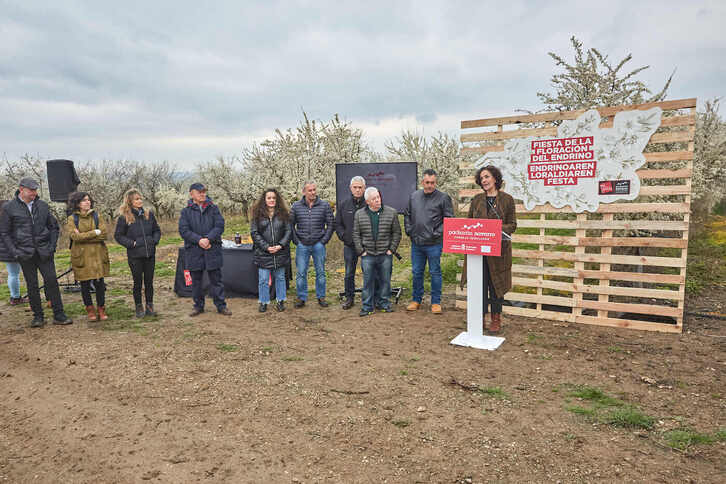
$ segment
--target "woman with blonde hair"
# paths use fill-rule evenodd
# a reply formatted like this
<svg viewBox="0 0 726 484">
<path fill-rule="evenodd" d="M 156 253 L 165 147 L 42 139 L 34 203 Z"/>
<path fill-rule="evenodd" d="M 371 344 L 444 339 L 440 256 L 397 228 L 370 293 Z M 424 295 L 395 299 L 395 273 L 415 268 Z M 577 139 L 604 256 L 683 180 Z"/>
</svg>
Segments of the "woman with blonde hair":
<svg viewBox="0 0 726 484">
<path fill-rule="evenodd" d="M 161 233 L 159 225 L 152 211 L 143 207 L 143 198 L 138 189 L 130 189 L 125 193 L 123 202 L 118 210 L 119 215 L 116 226 L 114 238 L 121 245 L 126 247 L 129 266 L 131 270 L 133 281 L 133 295 L 135 306 L 135 314 L 137 318 L 156 315 L 153 304 L 153 279 L 155 267 L 155 249 L 161 238 Z M 144 288 L 145 304 L 145 310 L 141 298 L 142 281 Z"/>
<path fill-rule="evenodd" d="M 110 265 L 108 252 L 105 241 L 107 235 L 106 226 L 102 218 L 94 209 L 94 202 L 89 193 L 83 192 L 75 192 L 70 195 L 68 204 L 72 215 L 68 216 L 66 225 L 71 241 L 71 265 L 76 280 L 80 282 L 83 302 L 86 307 L 89 321 L 104 320 L 108 319 L 105 310 L 105 286 L 104 277 L 108 277 L 110 270 Z M 98 309 L 98 314 L 93 304 L 91 293 L 91 283 L 95 290 Z"/>
</svg>

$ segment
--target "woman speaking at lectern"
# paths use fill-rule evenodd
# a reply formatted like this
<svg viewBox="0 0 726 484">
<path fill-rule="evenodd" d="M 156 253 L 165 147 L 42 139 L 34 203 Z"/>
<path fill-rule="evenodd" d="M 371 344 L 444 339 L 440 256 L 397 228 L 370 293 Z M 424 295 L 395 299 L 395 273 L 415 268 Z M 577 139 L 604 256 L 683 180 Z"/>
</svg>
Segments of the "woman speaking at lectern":
<svg viewBox="0 0 726 484">
<path fill-rule="evenodd" d="M 483 219 L 502 219 L 502 231 L 508 235 L 502 235 L 501 256 L 484 256 L 483 275 L 485 282 L 482 296 L 484 316 L 483 327 L 487 329 L 486 315 L 491 305 L 491 323 L 489 327 L 490 333 L 497 334 L 501 329 L 501 317 L 503 297 L 512 287 L 512 248 L 511 241 L 506 238 L 515 231 L 517 226 L 514 200 L 512 196 L 501 190 L 503 184 L 501 171 L 495 167 L 491 165 L 478 169 L 475 176 L 475 183 L 483 189 L 483 193 L 478 194 L 472 199 L 468 213 L 468 218 Z M 466 281 L 466 264 L 460 281 L 462 289 Z"/>
</svg>

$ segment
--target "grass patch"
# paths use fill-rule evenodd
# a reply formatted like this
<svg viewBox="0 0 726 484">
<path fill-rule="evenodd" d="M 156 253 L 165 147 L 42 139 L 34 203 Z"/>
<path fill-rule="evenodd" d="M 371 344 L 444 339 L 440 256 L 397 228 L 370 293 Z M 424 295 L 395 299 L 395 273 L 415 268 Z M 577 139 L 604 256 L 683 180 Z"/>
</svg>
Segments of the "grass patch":
<svg viewBox="0 0 726 484">
<path fill-rule="evenodd" d="M 483 395 L 488 397 L 509 400 L 509 395 L 503 390 L 499 387 L 479 387 L 477 391 Z"/>
<path fill-rule="evenodd" d="M 216 345 L 216 347 L 219 351 L 226 352 L 235 352 L 240 350 L 239 346 L 234 344 L 229 344 L 221 343 Z"/>
<path fill-rule="evenodd" d="M 176 272 L 176 266 L 169 263 L 161 262 L 157 262 L 155 266 L 154 272 L 155 276 L 160 277 L 171 277 L 175 276 Z"/>
<path fill-rule="evenodd" d="M 726 442 L 726 429 L 722 429 L 712 434 L 700 433 L 687 428 L 682 428 L 669 431 L 664 433 L 664 438 L 667 445 L 672 448 L 683 451 L 694 445 L 707 445 L 716 442 Z"/>
<path fill-rule="evenodd" d="M 592 402 L 600 406 L 621 406 L 625 403 L 617 399 L 609 396 L 599 389 L 598 388 L 585 385 L 574 387 L 574 389 L 569 393 L 569 396 Z"/>
<path fill-rule="evenodd" d="M 692 232 L 689 238 L 689 252 L 687 266 L 686 290 L 692 294 L 696 294 L 707 287 L 723 283 L 726 279 L 726 217 L 720 216 L 714 216 L 698 232 Z"/>
<path fill-rule="evenodd" d="M 656 419 L 643 413 L 640 410 L 633 406 L 625 406 L 625 407 L 613 409 L 607 412 L 603 417 L 604 422 L 617 427 L 651 430 Z"/>
<path fill-rule="evenodd" d="M 586 385 L 578 385 L 571 388 L 567 397 L 573 397 L 587 403 L 584 405 L 571 405 L 564 407 L 568 411 L 582 416 L 592 421 L 604 423 L 615 427 L 652 430 L 656 419 L 644 413 L 633 405 L 627 405 L 621 400 L 609 395 L 599 388 Z"/>
</svg>

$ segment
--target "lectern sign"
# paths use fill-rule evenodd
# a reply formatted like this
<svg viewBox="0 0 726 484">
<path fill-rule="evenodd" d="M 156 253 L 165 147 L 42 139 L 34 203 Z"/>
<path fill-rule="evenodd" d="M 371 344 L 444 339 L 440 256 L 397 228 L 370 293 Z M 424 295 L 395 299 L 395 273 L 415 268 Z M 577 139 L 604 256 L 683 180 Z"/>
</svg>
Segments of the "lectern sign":
<svg viewBox="0 0 726 484">
<path fill-rule="evenodd" d="M 444 218 L 444 234 L 443 251 L 449 253 L 455 253 L 475 255 L 501 256 L 501 241 L 502 221 L 498 219 Z"/>
</svg>

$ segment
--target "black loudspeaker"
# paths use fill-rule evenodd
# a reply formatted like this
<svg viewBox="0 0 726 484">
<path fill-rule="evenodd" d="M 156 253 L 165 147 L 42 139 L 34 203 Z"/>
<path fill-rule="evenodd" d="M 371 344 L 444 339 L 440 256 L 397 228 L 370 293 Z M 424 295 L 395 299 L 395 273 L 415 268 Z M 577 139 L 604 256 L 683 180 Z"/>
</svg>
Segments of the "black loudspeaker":
<svg viewBox="0 0 726 484">
<path fill-rule="evenodd" d="M 80 183 L 80 180 L 75 170 L 73 161 L 59 159 L 57 160 L 49 160 L 46 162 L 47 168 L 47 174 L 50 196 L 51 200 L 57 202 L 67 202 L 70 194 L 75 191 Z"/>
</svg>

